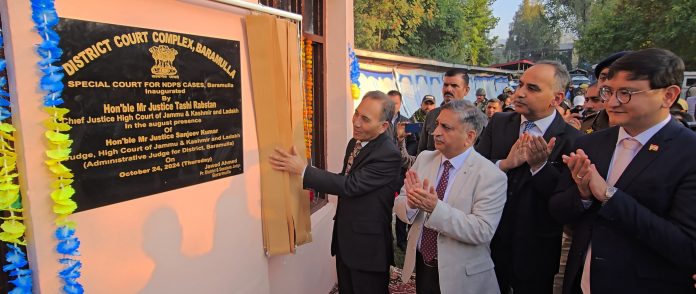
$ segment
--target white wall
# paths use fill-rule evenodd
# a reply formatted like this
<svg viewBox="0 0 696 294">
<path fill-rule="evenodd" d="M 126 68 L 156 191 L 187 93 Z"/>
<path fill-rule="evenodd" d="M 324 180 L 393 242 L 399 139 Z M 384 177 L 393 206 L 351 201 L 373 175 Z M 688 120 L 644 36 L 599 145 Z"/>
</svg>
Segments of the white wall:
<svg viewBox="0 0 696 294">
<path fill-rule="evenodd" d="M 326 15 L 327 27 L 326 32 L 327 52 L 326 61 L 327 81 L 326 85 L 327 91 L 327 129 L 328 169 L 337 172 L 341 170 L 347 141 L 352 137 L 352 127 L 351 120 L 353 112 L 353 102 L 350 92 L 350 79 L 348 51 L 348 46 L 354 48 L 353 39 L 354 30 L 353 19 L 353 1 L 333 0 L 327 0 Z"/>
</svg>

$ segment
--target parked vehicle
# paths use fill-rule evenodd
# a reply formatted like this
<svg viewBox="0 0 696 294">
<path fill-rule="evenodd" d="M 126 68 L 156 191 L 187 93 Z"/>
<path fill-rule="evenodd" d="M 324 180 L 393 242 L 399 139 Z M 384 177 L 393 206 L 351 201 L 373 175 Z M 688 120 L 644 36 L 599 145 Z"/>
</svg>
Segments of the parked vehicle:
<svg viewBox="0 0 696 294">
<path fill-rule="evenodd" d="M 681 86 L 682 88 L 682 92 L 681 96 L 682 98 L 686 98 L 686 94 L 689 88 L 692 87 L 696 86 L 696 71 L 685 71 L 684 74 L 684 79 Z"/>
<path fill-rule="evenodd" d="M 572 87 L 577 89 L 581 84 L 591 84 L 590 79 L 582 75 L 576 75 L 571 77 L 571 84 L 574 86 Z"/>
</svg>

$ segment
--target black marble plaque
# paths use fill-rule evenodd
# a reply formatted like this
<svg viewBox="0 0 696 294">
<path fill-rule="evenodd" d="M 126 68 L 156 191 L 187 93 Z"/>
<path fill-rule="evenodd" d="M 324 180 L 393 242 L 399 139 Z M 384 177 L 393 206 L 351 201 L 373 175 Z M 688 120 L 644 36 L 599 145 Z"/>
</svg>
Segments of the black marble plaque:
<svg viewBox="0 0 696 294">
<path fill-rule="evenodd" d="M 64 163 L 74 174 L 74 199 L 78 204 L 78 212 L 242 173 L 243 164 L 240 67 L 240 41 L 197 36 L 180 33 L 69 19 L 61 19 L 56 29 L 60 37 L 59 47 L 64 51 L 59 63 L 64 72 L 63 107 L 69 109 L 66 122 L 73 127 L 68 133 L 73 141 L 70 159 Z"/>
</svg>

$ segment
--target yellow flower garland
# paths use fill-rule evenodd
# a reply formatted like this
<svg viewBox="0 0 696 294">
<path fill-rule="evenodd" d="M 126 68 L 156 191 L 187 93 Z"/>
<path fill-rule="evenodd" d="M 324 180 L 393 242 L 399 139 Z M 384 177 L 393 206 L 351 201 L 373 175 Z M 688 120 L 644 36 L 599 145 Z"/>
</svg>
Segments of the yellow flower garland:
<svg viewBox="0 0 696 294">
<path fill-rule="evenodd" d="M 18 175 L 16 167 L 16 162 L 17 156 L 13 149 L 14 139 L 13 132 L 15 132 L 14 127 L 10 124 L 2 122 L 0 125 L 0 159 L 1 163 L 0 172 L 0 210 L 8 211 L 11 216 L 2 218 L 3 221 L 1 225 L 0 239 L 4 242 L 16 244 L 25 245 L 24 235 L 26 228 L 22 222 L 24 218 L 20 215 L 15 215 L 15 213 L 22 213 L 24 209 L 12 207 L 20 198 L 19 186 L 14 182 Z"/>
</svg>

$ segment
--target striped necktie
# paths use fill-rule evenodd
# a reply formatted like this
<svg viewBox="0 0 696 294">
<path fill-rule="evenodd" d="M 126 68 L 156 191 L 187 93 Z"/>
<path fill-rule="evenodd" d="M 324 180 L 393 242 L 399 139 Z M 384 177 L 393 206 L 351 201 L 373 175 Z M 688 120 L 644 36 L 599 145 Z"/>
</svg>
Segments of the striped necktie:
<svg viewBox="0 0 696 294">
<path fill-rule="evenodd" d="M 348 159 L 346 166 L 345 174 L 347 175 L 350 171 L 353 164 L 354 160 L 355 159 L 362 148 L 363 147 L 360 141 L 356 141 L 355 144 L 354 148 L 351 153 Z"/>
</svg>

